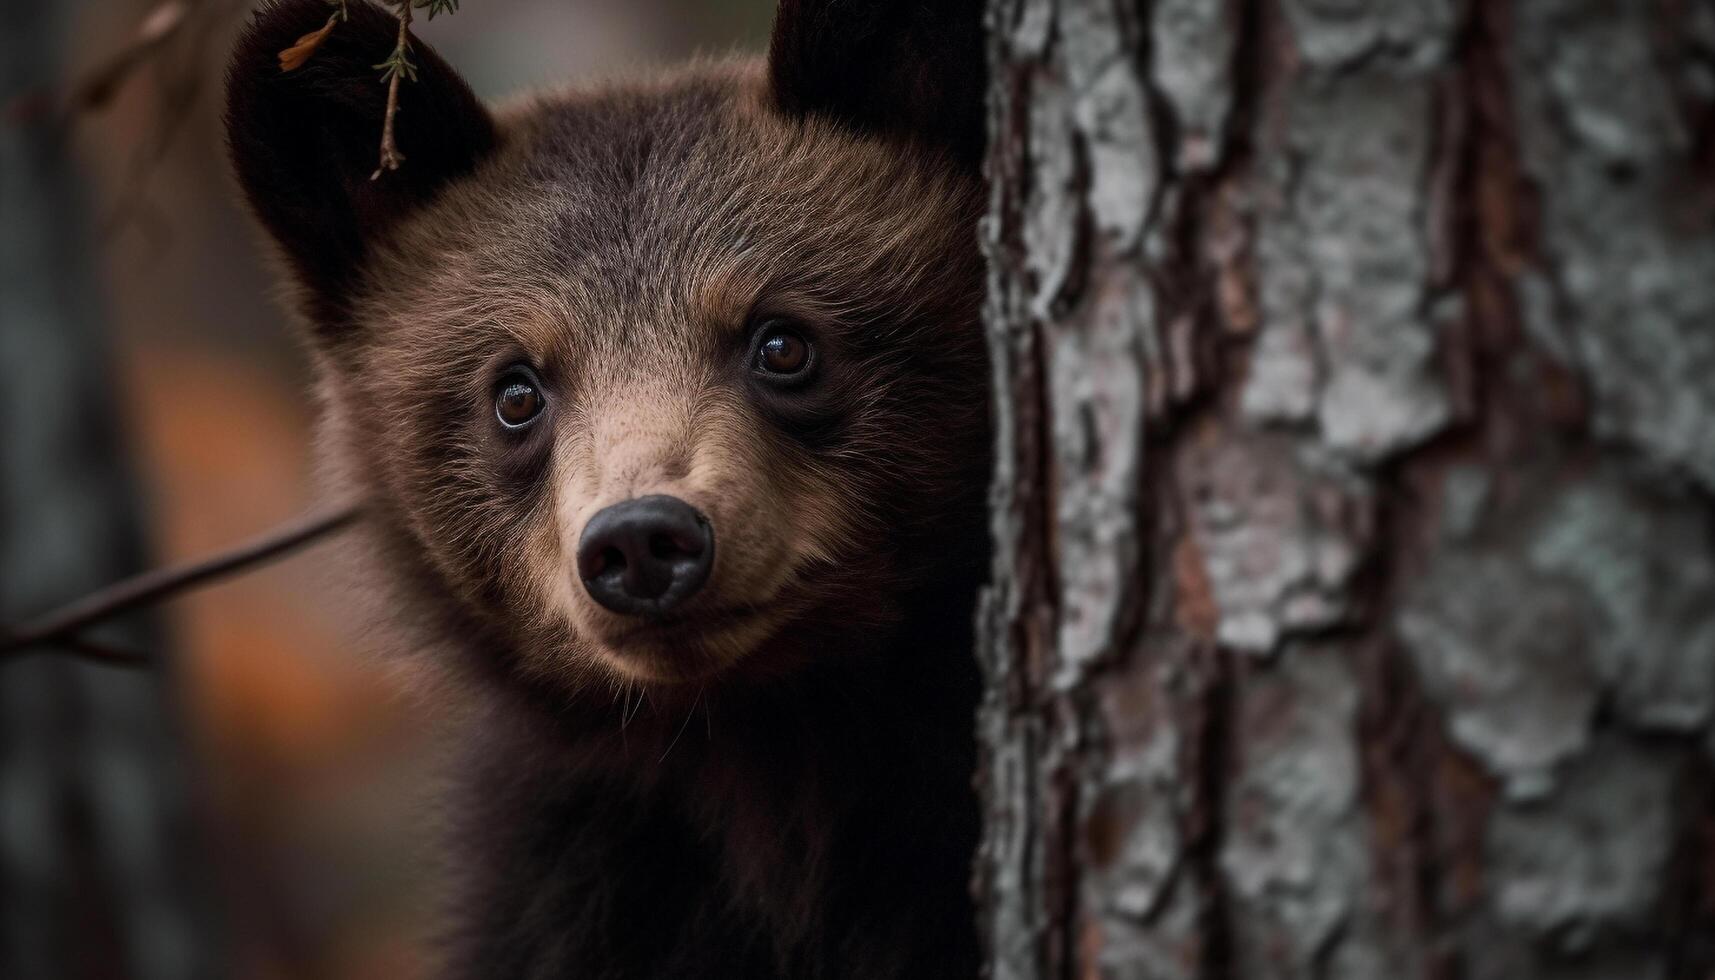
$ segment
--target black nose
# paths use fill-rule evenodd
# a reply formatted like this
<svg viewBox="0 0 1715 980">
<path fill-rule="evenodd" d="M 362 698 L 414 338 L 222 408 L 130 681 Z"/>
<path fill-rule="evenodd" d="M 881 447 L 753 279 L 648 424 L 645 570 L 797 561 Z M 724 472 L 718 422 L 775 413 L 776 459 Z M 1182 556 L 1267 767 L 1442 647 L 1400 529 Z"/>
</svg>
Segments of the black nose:
<svg viewBox="0 0 1715 980">
<path fill-rule="evenodd" d="M 688 504 L 670 495 L 652 495 L 623 502 L 598 511 L 583 531 L 578 550 L 579 573 L 590 596 L 607 609 L 629 615 L 667 612 L 696 593 L 706 581 L 713 562 L 713 534 L 706 520 Z"/>
</svg>

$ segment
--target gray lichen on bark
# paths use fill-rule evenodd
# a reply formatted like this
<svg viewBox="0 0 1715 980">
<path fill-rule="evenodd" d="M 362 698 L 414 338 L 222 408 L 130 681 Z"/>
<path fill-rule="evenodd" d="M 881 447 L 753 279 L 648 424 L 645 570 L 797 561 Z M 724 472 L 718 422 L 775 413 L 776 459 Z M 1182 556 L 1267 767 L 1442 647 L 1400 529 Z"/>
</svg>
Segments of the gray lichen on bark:
<svg viewBox="0 0 1715 980">
<path fill-rule="evenodd" d="M 1630 488 L 1623 476 L 1610 472 L 1569 485 L 1545 476 L 1540 487 L 1475 526 L 1464 541 L 1441 552 L 1425 575 L 1409 589 L 1398 623 L 1431 695 L 1447 707 L 1452 736 L 1521 798 L 1547 792 L 1556 766 L 1587 747 L 1598 705 L 1607 704 L 1618 719 L 1640 730 L 1696 732 L 1708 724 L 1715 709 L 1715 561 L 1708 544 L 1715 532 L 1703 507 Z"/>
<path fill-rule="evenodd" d="M 1177 134 L 1174 163 L 1182 174 L 1211 170 L 1222 158 L 1226 148 L 1226 130 L 1234 99 L 1231 66 L 1237 38 L 1235 19 L 1226 4 L 1197 0 L 1158 0 L 1150 5 L 1151 77 L 1174 121 Z"/>
<path fill-rule="evenodd" d="M 1585 632 L 1589 626 L 1578 589 L 1550 578 L 1534 575 L 1502 552 L 1444 555 L 1415 588 L 1400 616 L 1399 628 L 1428 695 L 1443 706 L 1452 741 L 1477 757 L 1519 799 L 1547 792 L 1554 767 L 1585 749 L 1599 698 Z"/>
<path fill-rule="evenodd" d="M 1229 805 L 1231 817 L 1220 864 L 1230 885 L 1235 945 L 1234 975 L 1243 977 L 1338 978 L 1410 977 L 1411 967 L 1388 947 L 1387 929 L 1365 897 L 1373 872 L 1359 799 L 1361 768 L 1358 750 L 1351 736 L 1357 724 L 1359 684 L 1344 650 L 1306 647 L 1292 649 L 1277 668 L 1245 679 L 1234 723 L 1239 746 Z"/>
<path fill-rule="evenodd" d="M 1634 446 L 1665 469 L 1689 474 L 1708 490 L 1715 490 L 1715 298 L 1715 235 L 1709 234 L 1709 175 L 1690 168 L 1695 106 L 1708 107 L 1715 94 L 1706 89 L 1698 100 L 1693 72 L 1709 73 L 1708 60 L 1664 58 L 1662 33 L 1683 32 L 1706 52 L 1715 51 L 1715 12 L 1706 4 L 1687 4 L 1678 23 L 1663 24 L 1659 3 L 1602 3 L 1595 0 L 1530 0 L 1518 4 L 1519 69 L 1514 77 L 1525 163 L 1544 193 L 1543 236 L 1549 262 L 1526 321 L 1537 341 L 1560 353 L 1590 384 L 1598 433 Z M 1690 111 L 1677 104 L 1675 91 L 1689 88 Z"/>
<path fill-rule="evenodd" d="M 1564 785 L 1548 800 L 1503 808 L 1491 822 L 1487 845 L 1495 909 L 1502 922 L 1545 937 L 1556 952 L 1585 952 L 1605 939 L 1632 934 L 1646 937 L 1653 929 L 1661 887 L 1679 830 L 1675 821 L 1675 786 L 1679 760 L 1671 754 L 1644 750 L 1615 738 L 1606 738 L 1571 766 Z M 1647 974 L 1651 956 L 1639 959 L 1640 976 Z"/>
<path fill-rule="evenodd" d="M 1448 313 L 1433 302 L 1429 182 L 1435 134 L 1434 99 L 1438 76 L 1445 72 L 1452 24 L 1440 17 L 1400 14 L 1409 3 L 1337 16 L 1324 5 L 1289 5 L 1301 67 L 1279 85 L 1277 118 L 1265 118 L 1258 167 L 1260 173 L 1258 270 L 1265 322 L 1243 401 L 1248 414 L 1257 421 L 1316 421 L 1326 444 L 1362 462 L 1378 462 L 1436 435 L 1450 419 L 1449 397 L 1434 365 L 1438 320 Z"/>
<path fill-rule="evenodd" d="M 1373 498 L 1366 482 L 1333 462 L 1318 459 L 1289 438 L 1275 434 L 1239 432 L 1207 443 L 1193 443 L 1179 457 L 1179 482 L 1189 499 L 1189 532 L 1196 542 L 1220 617 L 1216 637 L 1226 648 L 1262 655 L 1272 653 L 1286 634 L 1321 631 L 1350 621 L 1356 610 L 1350 588 L 1373 533 Z"/>
</svg>

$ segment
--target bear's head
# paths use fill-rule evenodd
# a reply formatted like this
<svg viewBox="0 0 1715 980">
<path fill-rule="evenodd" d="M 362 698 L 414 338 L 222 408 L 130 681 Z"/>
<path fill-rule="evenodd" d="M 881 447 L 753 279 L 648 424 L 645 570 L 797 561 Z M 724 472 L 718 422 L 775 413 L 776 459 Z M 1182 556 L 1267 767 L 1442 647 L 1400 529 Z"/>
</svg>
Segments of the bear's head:
<svg viewBox="0 0 1715 980">
<path fill-rule="evenodd" d="M 325 0 L 279 0 L 258 12 L 229 71 L 227 119 L 232 158 L 250 204 L 277 244 L 317 362 L 328 452 L 341 480 L 366 495 L 392 570 L 420 599 L 480 628 L 484 650 L 511 671 L 562 688 L 605 678 L 669 686 L 787 669 L 826 652 L 831 622 L 849 635 L 885 631 L 917 594 L 980 563 L 988 426 L 978 247 L 983 69 L 977 3 L 783 2 L 767 60 L 709 62 L 630 84 L 537 96 L 492 114 L 432 50 L 412 39 L 415 78 L 401 81 L 395 129 L 402 165 L 376 174 L 386 92 L 375 67 L 394 48 L 398 27 L 390 12 L 356 0 L 302 65 L 283 71 L 278 54 L 329 21 Z"/>
</svg>

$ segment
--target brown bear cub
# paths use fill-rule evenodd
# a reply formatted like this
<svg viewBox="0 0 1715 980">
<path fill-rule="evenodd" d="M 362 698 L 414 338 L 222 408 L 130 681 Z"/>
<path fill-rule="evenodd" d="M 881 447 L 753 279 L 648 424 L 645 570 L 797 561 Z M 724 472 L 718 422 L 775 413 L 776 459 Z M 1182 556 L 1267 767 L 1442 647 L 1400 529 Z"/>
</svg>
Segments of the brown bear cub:
<svg viewBox="0 0 1715 980">
<path fill-rule="evenodd" d="M 325 459 L 340 490 L 368 500 L 364 547 L 406 645 L 426 650 L 483 703 L 454 781 L 458 892 L 442 949 L 451 978 L 972 978 L 980 962 L 968 884 L 979 821 L 974 789 L 972 603 L 986 563 L 987 372 L 979 315 L 983 59 L 978 2 L 783 2 L 767 59 L 708 62 L 626 85 L 541 95 L 492 113 L 428 47 L 412 40 L 417 77 L 401 86 L 396 135 L 403 165 L 374 178 L 386 90 L 376 77 L 398 31 L 391 13 L 356 0 L 305 64 L 283 72 L 278 54 L 329 20 L 325 0 L 266 4 L 242 38 L 229 73 L 227 115 L 232 161 L 253 209 L 280 248 L 318 367 Z"/>
</svg>

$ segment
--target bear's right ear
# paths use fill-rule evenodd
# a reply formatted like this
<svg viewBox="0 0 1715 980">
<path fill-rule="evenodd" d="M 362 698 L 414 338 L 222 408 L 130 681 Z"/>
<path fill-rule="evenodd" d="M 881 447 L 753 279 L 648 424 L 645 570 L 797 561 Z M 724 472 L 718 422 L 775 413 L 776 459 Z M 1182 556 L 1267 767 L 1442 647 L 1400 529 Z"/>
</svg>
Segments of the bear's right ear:
<svg viewBox="0 0 1715 980">
<path fill-rule="evenodd" d="M 862 130 L 901 133 L 948 148 L 957 159 L 975 169 L 983 155 L 986 76 L 982 0 L 780 0 L 770 46 L 769 75 L 776 105 L 791 115 L 822 115 Z"/>
<path fill-rule="evenodd" d="M 303 63 L 285 71 L 280 54 L 323 27 L 337 8 L 324 0 L 272 0 L 260 9 L 239 40 L 227 74 L 226 124 L 231 160 L 251 206 L 324 310 L 337 311 L 372 242 L 453 178 L 470 172 L 497 143 L 491 116 L 461 78 L 429 48 L 412 37 L 409 50 L 417 78 L 401 80 L 394 142 L 404 160 L 397 169 L 377 174 L 387 91 L 377 64 L 386 61 L 397 43 L 398 23 L 394 16 L 363 0 L 347 0 L 348 18 L 335 23 Z"/>
</svg>

